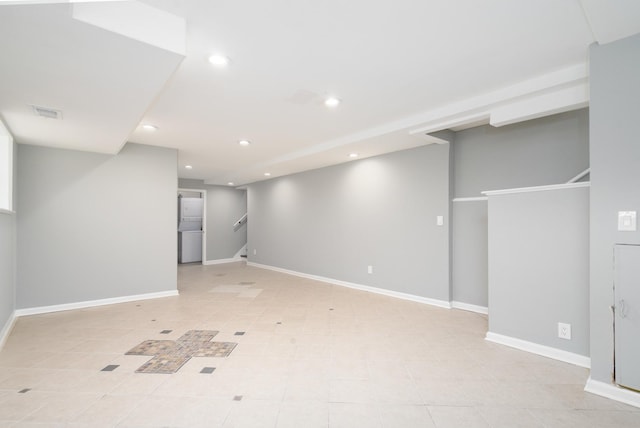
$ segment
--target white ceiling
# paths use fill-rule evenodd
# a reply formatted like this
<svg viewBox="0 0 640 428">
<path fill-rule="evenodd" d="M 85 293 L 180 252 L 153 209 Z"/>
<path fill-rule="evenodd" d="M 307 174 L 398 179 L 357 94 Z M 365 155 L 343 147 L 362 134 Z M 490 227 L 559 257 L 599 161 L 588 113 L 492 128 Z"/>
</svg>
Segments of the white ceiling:
<svg viewBox="0 0 640 428">
<path fill-rule="evenodd" d="M 487 122 L 498 126 L 588 105 L 588 46 L 594 42 L 608 42 L 640 32 L 640 2 L 633 0 L 367 0 L 294 1 L 290 0 L 146 0 L 139 2 L 92 2 L 79 5 L 57 4 L 0 5 L 0 114 L 18 142 L 116 154 L 125 141 L 179 149 L 179 177 L 203 179 L 210 184 L 244 184 L 265 179 L 264 172 L 277 176 L 349 161 L 348 153 L 357 152 L 361 158 L 432 143 L 426 133 L 448 128 L 458 129 Z M 62 121 L 34 116 L 30 106 L 34 104 L 63 111 Z M 230 64 L 222 70 L 206 60 L 215 51 L 229 56 Z M 343 100 L 337 108 L 329 109 L 322 102 L 330 94 Z M 159 129 L 153 133 L 141 129 L 139 123 L 155 124 Z M 240 138 L 253 142 L 248 148 L 237 145 Z"/>
</svg>

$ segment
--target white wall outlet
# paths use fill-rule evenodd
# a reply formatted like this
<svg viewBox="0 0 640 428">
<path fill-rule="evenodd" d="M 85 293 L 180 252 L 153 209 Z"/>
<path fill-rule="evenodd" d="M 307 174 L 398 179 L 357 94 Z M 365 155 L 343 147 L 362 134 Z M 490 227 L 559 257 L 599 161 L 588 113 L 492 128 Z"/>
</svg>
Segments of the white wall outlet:
<svg viewBox="0 0 640 428">
<path fill-rule="evenodd" d="M 444 217 L 442 216 L 437 216 L 436 222 L 437 226 L 443 226 L 444 224 Z"/>
<path fill-rule="evenodd" d="M 558 337 L 562 339 L 571 340 L 571 324 L 563 323 L 558 323 Z"/>
<path fill-rule="evenodd" d="M 636 231 L 636 211 L 618 211 L 618 231 Z"/>
<path fill-rule="evenodd" d="M 256 255 L 257 254 L 257 250 L 255 249 L 253 249 L 253 255 Z"/>
<path fill-rule="evenodd" d="M 371 265 L 369 265 L 367 269 L 368 274 L 373 274 L 373 266 Z"/>
</svg>

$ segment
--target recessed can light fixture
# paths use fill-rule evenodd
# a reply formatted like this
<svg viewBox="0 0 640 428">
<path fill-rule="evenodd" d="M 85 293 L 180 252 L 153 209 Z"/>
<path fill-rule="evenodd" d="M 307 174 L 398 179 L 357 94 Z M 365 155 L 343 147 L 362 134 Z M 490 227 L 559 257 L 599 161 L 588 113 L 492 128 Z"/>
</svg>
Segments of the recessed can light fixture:
<svg viewBox="0 0 640 428">
<path fill-rule="evenodd" d="M 325 102 L 324 102 L 327 107 L 337 107 L 341 102 L 341 100 L 336 97 L 331 96 L 331 97 L 326 98 Z"/>
<path fill-rule="evenodd" d="M 233 186 L 234 184 L 234 182 L 229 182 L 227 183 L 229 186 Z"/>
<path fill-rule="evenodd" d="M 185 169 L 191 170 L 192 168 L 193 170 L 193 166 L 191 165 L 185 165 Z"/>
<path fill-rule="evenodd" d="M 224 67 L 228 65 L 229 63 L 229 58 L 223 55 L 219 54 L 212 54 L 208 59 L 209 62 L 213 65 L 219 67 Z"/>
<path fill-rule="evenodd" d="M 271 173 L 267 172 L 266 173 L 265 171 L 264 176 L 271 176 Z"/>
<path fill-rule="evenodd" d="M 358 153 L 350 153 L 349 156 L 351 158 L 357 158 L 359 156 Z"/>
<path fill-rule="evenodd" d="M 150 131 L 154 131 L 158 130 L 158 127 L 154 125 L 150 124 L 143 124 L 142 127 L 145 130 Z"/>
<path fill-rule="evenodd" d="M 240 140 L 238 143 L 239 145 L 244 146 L 248 146 L 252 143 L 248 140 Z"/>
</svg>

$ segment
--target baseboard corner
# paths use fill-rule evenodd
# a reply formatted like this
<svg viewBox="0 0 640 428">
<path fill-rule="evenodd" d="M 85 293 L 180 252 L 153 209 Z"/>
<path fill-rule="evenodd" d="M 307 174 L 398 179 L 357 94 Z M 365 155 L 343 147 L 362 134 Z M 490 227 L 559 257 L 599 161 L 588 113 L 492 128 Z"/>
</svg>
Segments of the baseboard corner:
<svg viewBox="0 0 640 428">
<path fill-rule="evenodd" d="M 620 387 L 614 384 L 594 380 L 590 376 L 585 385 L 584 391 L 617 401 L 629 405 L 640 408 L 640 393 Z"/>
<path fill-rule="evenodd" d="M 9 317 L 3 327 L 0 331 L 0 351 L 2 350 L 12 330 L 15 325 L 17 318 L 15 310 L 14 310 Z"/>
<path fill-rule="evenodd" d="M 458 309 L 477 313 L 487 315 L 488 313 L 488 307 L 471 304 L 466 303 L 457 301 L 452 301 L 450 306 L 454 309 Z"/>
</svg>

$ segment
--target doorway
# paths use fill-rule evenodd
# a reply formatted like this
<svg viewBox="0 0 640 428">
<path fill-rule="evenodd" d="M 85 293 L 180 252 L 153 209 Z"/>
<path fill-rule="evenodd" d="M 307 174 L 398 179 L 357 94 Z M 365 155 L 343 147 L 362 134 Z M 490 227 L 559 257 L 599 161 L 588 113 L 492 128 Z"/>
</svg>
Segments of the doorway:
<svg viewBox="0 0 640 428">
<path fill-rule="evenodd" d="M 202 189 L 197 189 L 179 188 L 177 195 L 177 207 L 178 211 L 177 216 L 177 231 L 178 249 L 177 260 L 178 264 L 193 263 L 197 263 L 204 264 L 206 260 L 206 191 Z"/>
</svg>

